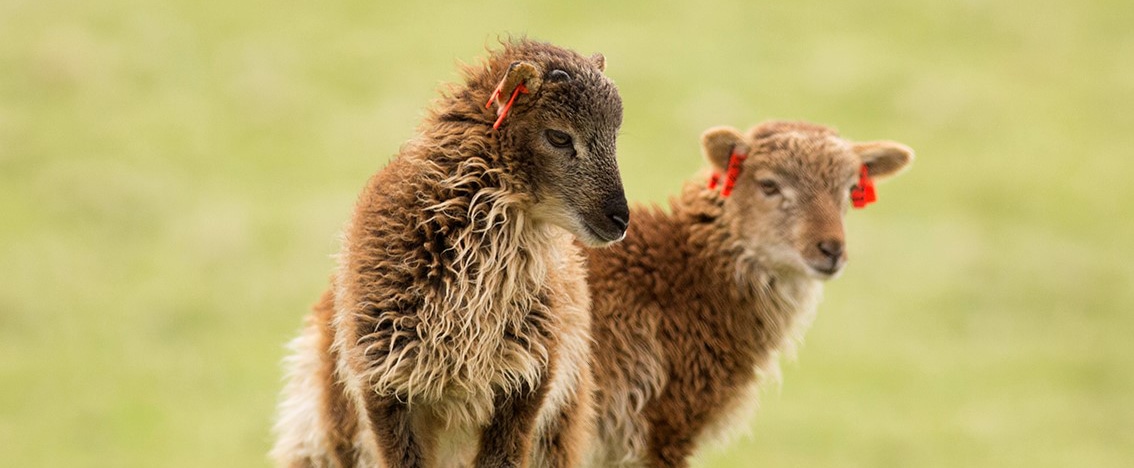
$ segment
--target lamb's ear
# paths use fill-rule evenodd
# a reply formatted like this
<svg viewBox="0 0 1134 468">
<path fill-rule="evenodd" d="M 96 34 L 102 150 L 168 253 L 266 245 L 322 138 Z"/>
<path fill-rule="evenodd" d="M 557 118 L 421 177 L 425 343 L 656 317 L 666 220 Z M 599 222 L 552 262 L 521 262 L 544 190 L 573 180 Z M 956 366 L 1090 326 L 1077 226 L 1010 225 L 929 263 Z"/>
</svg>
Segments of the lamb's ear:
<svg viewBox="0 0 1134 468">
<path fill-rule="evenodd" d="M 732 127 L 720 126 L 705 131 L 701 137 L 702 152 L 705 158 L 711 165 L 715 171 L 723 173 L 727 170 L 730 157 L 734 151 L 743 154 L 748 154 L 749 148 L 740 132 Z"/>
<path fill-rule="evenodd" d="M 529 93 L 533 94 L 537 92 L 542 82 L 542 73 L 535 63 L 524 61 L 512 62 L 498 84 L 493 97 L 497 106 L 498 114 L 508 102 L 519 85 L 523 84 L 524 88 L 519 94 Z M 517 100 L 523 99 L 517 96 Z"/>
<path fill-rule="evenodd" d="M 600 53 L 595 53 L 589 58 L 595 65 L 600 71 L 605 72 L 606 62 L 605 56 Z"/>
<path fill-rule="evenodd" d="M 894 176 L 907 169 L 914 158 L 914 153 L 912 149 L 900 143 L 889 141 L 874 141 L 854 144 L 853 150 L 861 159 L 871 177 L 877 179 L 882 179 Z"/>
</svg>

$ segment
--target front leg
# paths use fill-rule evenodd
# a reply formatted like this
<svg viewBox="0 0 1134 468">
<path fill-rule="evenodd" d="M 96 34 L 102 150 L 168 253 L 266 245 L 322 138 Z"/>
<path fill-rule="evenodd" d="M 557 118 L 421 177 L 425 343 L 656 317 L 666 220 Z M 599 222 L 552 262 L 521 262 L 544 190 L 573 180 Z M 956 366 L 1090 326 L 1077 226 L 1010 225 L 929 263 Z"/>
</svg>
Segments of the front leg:
<svg viewBox="0 0 1134 468">
<path fill-rule="evenodd" d="M 528 385 L 524 385 L 510 393 L 502 393 L 496 397 L 495 413 L 488 427 L 482 432 L 480 448 L 473 466 L 482 468 L 517 467 L 528 466 L 528 459 L 536 420 L 546 395 L 548 386 L 544 377 L 536 389 L 531 389 Z"/>
<path fill-rule="evenodd" d="M 386 468 L 421 468 L 433 465 L 427 460 L 432 451 L 433 433 L 431 428 L 420 424 L 414 424 L 410 408 L 395 397 L 371 395 L 366 404 L 368 414 L 382 459 Z"/>
<path fill-rule="evenodd" d="M 580 465 L 583 455 L 583 450 L 588 441 L 594 437 L 594 409 L 592 399 L 592 386 L 588 372 L 578 385 L 574 394 L 556 410 L 547 427 L 540 428 L 534 453 L 537 466 L 549 468 L 568 468 Z"/>
<path fill-rule="evenodd" d="M 689 434 L 686 429 L 672 426 L 670 420 L 654 421 L 651 430 L 650 444 L 647 465 L 656 468 L 685 468 L 689 466 L 688 460 L 692 455 L 694 448 L 694 440 Z"/>
<path fill-rule="evenodd" d="M 647 466 L 658 468 L 685 468 L 690 466 L 689 460 L 697 448 L 697 440 L 713 417 L 719 416 L 718 412 L 725 404 L 720 397 L 719 388 L 727 385 L 722 378 L 709 380 L 718 384 L 706 389 L 688 380 L 675 378 L 669 382 L 657 399 L 650 403 L 646 412 L 650 427 Z M 696 399 L 690 398 L 689 395 L 697 395 Z"/>
</svg>

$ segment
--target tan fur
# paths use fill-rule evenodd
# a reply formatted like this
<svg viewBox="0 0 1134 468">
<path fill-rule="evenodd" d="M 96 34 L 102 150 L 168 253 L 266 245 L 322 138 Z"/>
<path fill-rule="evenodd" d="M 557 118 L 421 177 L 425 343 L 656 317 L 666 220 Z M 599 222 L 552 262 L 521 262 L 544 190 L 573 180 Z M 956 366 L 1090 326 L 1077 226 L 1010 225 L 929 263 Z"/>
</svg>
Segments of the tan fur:
<svg viewBox="0 0 1134 468">
<path fill-rule="evenodd" d="M 670 203 L 671 212 L 637 207 L 632 213 L 635 222 L 623 243 L 588 254 L 593 306 L 599 438 L 592 461 L 595 466 L 682 466 L 706 440 L 722 438 L 742 424 L 756 404 L 756 385 L 778 376 L 778 360 L 802 334 L 813 317 L 823 280 L 836 276 L 845 262 L 842 218 L 849 206 L 849 192 L 861 164 L 866 164 L 874 176 L 885 177 L 905 167 L 913 155 L 906 147 L 888 142 L 854 145 L 825 127 L 805 123 L 771 122 L 753 128 L 746 137 L 729 128 L 710 129 L 702 138 L 706 158 L 715 171 L 723 173 L 734 149 L 747 156 L 733 193 L 727 198 L 707 187 L 708 172 L 692 179 Z"/>
<path fill-rule="evenodd" d="M 614 139 L 621 121 L 621 104 L 613 84 L 601 72 L 600 62 L 548 44 L 519 40 L 492 54 L 483 66 L 468 68 L 466 84 L 452 87 L 421 126 L 419 135 L 367 183 L 346 233 L 338 274 L 295 343 L 272 455 L 280 466 L 526 466 L 531 458 L 540 466 L 574 466 L 592 430 L 589 297 L 580 250 L 573 239 L 600 246 L 622 237 L 628 214 L 614 156 Z M 519 96 L 499 131 L 491 128 L 513 90 L 522 83 L 530 92 Z M 569 135 L 570 146 L 550 137 L 548 131 Z M 498 84 L 503 95 L 484 108 Z"/>
</svg>

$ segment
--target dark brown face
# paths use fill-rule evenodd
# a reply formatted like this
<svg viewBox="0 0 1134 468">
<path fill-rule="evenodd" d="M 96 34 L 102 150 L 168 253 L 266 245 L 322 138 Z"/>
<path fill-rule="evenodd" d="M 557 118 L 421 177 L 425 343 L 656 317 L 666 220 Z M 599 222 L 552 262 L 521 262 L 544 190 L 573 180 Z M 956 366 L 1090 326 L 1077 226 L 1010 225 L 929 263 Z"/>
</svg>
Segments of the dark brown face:
<svg viewBox="0 0 1134 468">
<path fill-rule="evenodd" d="M 540 76 L 527 82 L 538 82 L 538 88 L 524 105 L 516 107 L 514 116 L 508 116 L 507 138 L 503 140 L 521 159 L 537 200 L 531 211 L 534 217 L 567 229 L 589 246 L 605 245 L 622 239 L 628 226 L 629 214 L 616 159 L 616 139 L 622 120 L 621 99 L 614 84 L 603 74 L 601 56 L 586 58 L 571 53 L 541 57 L 533 64 Z"/>
</svg>

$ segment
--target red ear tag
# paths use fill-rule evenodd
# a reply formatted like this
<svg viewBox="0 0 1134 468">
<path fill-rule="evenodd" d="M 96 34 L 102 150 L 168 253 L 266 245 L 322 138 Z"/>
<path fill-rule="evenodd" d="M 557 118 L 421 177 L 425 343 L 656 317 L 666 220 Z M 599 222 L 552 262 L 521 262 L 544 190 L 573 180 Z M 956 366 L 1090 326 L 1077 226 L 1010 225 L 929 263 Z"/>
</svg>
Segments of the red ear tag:
<svg viewBox="0 0 1134 468">
<path fill-rule="evenodd" d="M 721 192 L 722 196 L 727 197 L 730 195 L 741 170 L 741 164 L 747 157 L 747 155 L 737 153 L 734 148 L 733 154 L 731 154 L 726 174 L 726 178 Z"/>
<path fill-rule="evenodd" d="M 520 83 L 514 90 L 509 100 L 498 112 L 498 118 L 493 125 L 493 130 L 498 129 L 509 112 L 519 94 L 528 94 L 529 92 L 524 83 Z M 502 93 L 503 80 L 493 92 L 485 106 L 486 109 L 491 107 L 492 103 L 498 99 Z"/>
<path fill-rule="evenodd" d="M 720 173 L 714 171 L 710 178 L 708 186 L 710 190 L 716 189 L 720 182 L 720 177 L 721 177 Z"/>
<path fill-rule="evenodd" d="M 860 167 L 860 178 L 856 186 L 852 188 L 851 193 L 852 203 L 855 208 L 863 208 L 870 204 L 875 202 L 877 198 L 873 182 L 869 175 L 867 167 L 865 164 Z"/>
<path fill-rule="evenodd" d="M 502 94 L 502 87 L 504 83 L 503 79 L 494 90 L 485 105 L 485 109 L 489 109 L 494 101 Z"/>
</svg>

